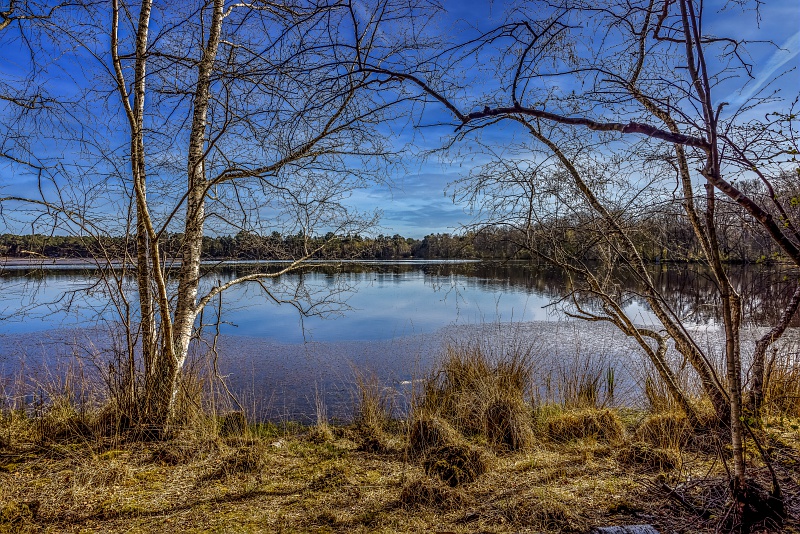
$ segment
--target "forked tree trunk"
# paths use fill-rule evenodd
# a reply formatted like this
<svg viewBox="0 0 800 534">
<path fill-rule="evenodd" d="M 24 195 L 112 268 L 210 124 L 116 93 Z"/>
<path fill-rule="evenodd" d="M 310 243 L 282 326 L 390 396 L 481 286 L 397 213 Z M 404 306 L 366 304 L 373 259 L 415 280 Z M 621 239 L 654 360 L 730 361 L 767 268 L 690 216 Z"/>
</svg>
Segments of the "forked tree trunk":
<svg viewBox="0 0 800 534">
<path fill-rule="evenodd" d="M 193 104 L 193 114 L 189 142 L 187 168 L 187 189 L 184 237 L 175 311 L 174 336 L 171 341 L 174 349 L 174 362 L 164 369 L 164 374 L 169 377 L 170 384 L 169 391 L 165 390 L 161 393 L 169 396 L 163 399 L 165 413 L 170 417 L 173 413 L 178 390 L 180 372 L 186 360 L 198 310 L 197 302 L 205 211 L 205 199 L 207 183 L 205 168 L 206 131 L 211 87 L 211 78 L 220 42 L 224 7 L 224 0 L 215 0 L 207 43 L 198 66 L 198 78 L 196 82 Z"/>
</svg>

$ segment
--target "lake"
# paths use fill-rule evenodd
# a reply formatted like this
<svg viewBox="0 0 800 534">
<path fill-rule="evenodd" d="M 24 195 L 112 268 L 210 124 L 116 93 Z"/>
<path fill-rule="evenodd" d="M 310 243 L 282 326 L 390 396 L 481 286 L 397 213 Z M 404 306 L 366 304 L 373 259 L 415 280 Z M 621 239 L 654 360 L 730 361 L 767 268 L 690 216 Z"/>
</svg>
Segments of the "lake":
<svg viewBox="0 0 800 534">
<path fill-rule="evenodd" d="M 255 416 L 270 419 L 313 418 L 318 399 L 323 401 L 330 416 L 346 418 L 352 410 L 355 373 L 370 376 L 396 391 L 399 406 L 406 403 L 409 388 L 430 370 L 446 343 L 481 343 L 498 352 L 513 347 L 533 347 L 539 375 L 563 372 L 569 366 L 589 365 L 596 373 L 613 366 L 619 379 L 616 402 L 634 402 L 646 366 L 634 343 L 606 324 L 568 320 L 553 303 L 561 295 L 566 283 L 557 271 L 528 264 L 455 261 L 354 262 L 285 276 L 260 285 L 238 286 L 225 294 L 220 317 L 214 304 L 203 313 L 203 342 L 196 345 L 192 368 L 208 370 L 214 368 Z M 113 342 L 107 333 L 119 318 L 96 272 L 82 264 L 33 267 L 23 265 L 7 266 L 0 274 L 0 375 L 10 384 L 23 368 L 27 381 L 40 387 L 60 381 L 66 367 L 80 367 L 88 376 L 106 364 L 105 354 Z M 654 266 L 653 275 L 671 306 L 686 319 L 687 327 L 703 331 L 703 339 L 712 347 L 717 339 L 718 310 L 707 274 L 700 268 L 685 266 Z M 755 332 L 779 314 L 788 295 L 784 287 L 786 274 L 773 267 L 734 268 L 735 280 L 743 294 L 746 323 Z M 205 286 L 253 271 L 254 264 L 241 263 L 206 265 Z M 631 297 L 625 309 L 637 323 L 650 324 L 654 320 L 642 300 Z M 215 359 L 208 355 L 208 347 L 215 333 L 219 334 Z M 276 305 L 274 300 L 287 300 L 291 304 Z"/>
</svg>

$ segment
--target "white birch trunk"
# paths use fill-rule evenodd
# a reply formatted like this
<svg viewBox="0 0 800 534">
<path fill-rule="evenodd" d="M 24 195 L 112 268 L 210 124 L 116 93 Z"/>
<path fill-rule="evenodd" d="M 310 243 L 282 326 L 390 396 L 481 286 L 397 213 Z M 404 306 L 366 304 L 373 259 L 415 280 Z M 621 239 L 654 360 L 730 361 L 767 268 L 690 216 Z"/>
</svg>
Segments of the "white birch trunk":
<svg viewBox="0 0 800 534">
<path fill-rule="evenodd" d="M 186 215 L 179 282 L 175 312 L 173 345 L 175 354 L 174 365 L 169 371 L 172 383 L 168 411 L 174 410 L 179 374 L 186 360 L 196 318 L 198 313 L 197 298 L 200 274 L 200 266 L 205 210 L 205 196 L 207 184 L 205 169 L 206 130 L 209 105 L 211 78 L 220 40 L 224 9 L 224 0 L 215 0 L 207 43 L 198 67 L 198 77 L 195 88 L 192 124 L 190 134 L 187 167 L 187 182 Z"/>
</svg>

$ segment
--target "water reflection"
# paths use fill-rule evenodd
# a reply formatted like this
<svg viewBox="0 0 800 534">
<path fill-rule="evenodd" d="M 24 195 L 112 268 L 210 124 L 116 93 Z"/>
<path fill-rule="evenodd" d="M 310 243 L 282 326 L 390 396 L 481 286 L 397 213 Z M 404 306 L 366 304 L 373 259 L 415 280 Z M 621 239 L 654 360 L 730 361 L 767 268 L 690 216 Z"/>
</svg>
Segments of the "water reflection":
<svg viewBox="0 0 800 534">
<path fill-rule="evenodd" d="M 272 305 L 258 285 L 239 286 L 224 295 L 218 368 L 234 389 L 250 400 L 253 412 L 270 419 L 313 415 L 316 394 L 322 395 L 331 415 L 347 416 L 353 396 L 353 369 L 372 370 L 400 391 L 429 368 L 443 341 L 477 335 L 481 340 L 502 340 L 511 330 L 518 340 L 539 346 L 544 370 L 555 361 L 603 356 L 616 370 L 621 384 L 635 384 L 638 378 L 624 369 L 642 370 L 640 350 L 611 326 L 562 320 L 550 303 L 564 295 L 566 283 L 559 270 L 521 263 L 432 262 L 371 263 L 322 266 L 267 281 L 266 286 L 273 295 L 318 307 L 307 309 L 313 315 L 303 319 L 293 307 Z M 76 361 L 95 374 L 112 343 L 107 326 L 116 320 L 107 289 L 97 271 L 85 269 L 8 270 L 0 274 L 0 383 L 11 380 L 20 370 L 21 361 L 30 383 L 46 383 Z M 717 325 L 720 303 L 708 272 L 695 265 L 653 266 L 652 276 L 668 304 L 691 325 Z M 778 267 L 743 266 L 731 268 L 731 277 L 742 295 L 745 322 L 755 326 L 770 324 L 785 307 L 798 272 Z M 205 266 L 204 288 L 256 271 L 253 264 Z M 634 280 L 623 280 L 622 292 L 629 300 L 627 311 L 643 323 L 651 319 Z M 215 331 L 216 311 L 212 306 L 204 315 L 206 340 Z M 195 365 L 207 365 L 206 344 L 197 344 Z M 108 323 L 91 328 L 99 319 Z M 122 281 L 132 290 L 132 279 Z M 716 341 L 712 332 L 707 342 Z"/>
<path fill-rule="evenodd" d="M 351 339 L 388 339 L 400 335 L 431 332 L 451 324 L 545 320 L 556 319 L 556 309 L 547 306 L 564 295 L 566 282 L 560 270 L 526 263 L 454 262 L 407 261 L 318 265 L 306 270 L 266 281 L 266 286 L 275 297 L 294 301 L 312 316 L 302 320 L 294 308 L 275 306 L 258 285 L 239 286 L 224 295 L 223 333 L 273 338 L 281 342 L 328 341 Z M 83 269 L 22 269 L 0 271 L 0 333 L 16 333 L 87 325 L 95 319 L 115 320 L 111 297 L 97 270 Z M 721 304 L 710 273 L 699 265 L 653 265 L 651 275 L 669 306 L 690 325 L 711 325 L 719 323 Z M 778 266 L 732 266 L 729 273 L 742 298 L 745 325 L 759 326 L 772 324 L 784 309 L 799 275 L 796 270 Z M 204 288 L 255 272 L 265 266 L 243 263 L 204 265 Z M 622 279 L 620 290 L 627 302 L 627 310 L 640 322 L 652 322 L 645 300 L 638 296 L 638 285 L 635 279 Z M 133 290 L 133 280 L 126 276 L 122 285 Z M 205 314 L 206 319 L 217 317 L 213 307 Z M 268 269 L 279 270 L 282 264 L 271 264 Z M 796 316 L 792 326 L 800 326 L 800 320 Z"/>
</svg>

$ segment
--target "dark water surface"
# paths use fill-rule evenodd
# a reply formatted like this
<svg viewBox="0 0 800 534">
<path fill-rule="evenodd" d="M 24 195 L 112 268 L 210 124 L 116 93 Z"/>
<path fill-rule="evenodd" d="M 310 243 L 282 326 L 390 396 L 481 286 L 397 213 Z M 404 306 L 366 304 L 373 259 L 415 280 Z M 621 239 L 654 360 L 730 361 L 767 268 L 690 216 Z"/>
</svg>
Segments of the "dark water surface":
<svg viewBox="0 0 800 534">
<path fill-rule="evenodd" d="M 572 366 L 590 365 L 595 373 L 613 367 L 617 377 L 616 403 L 632 401 L 646 368 L 636 347 L 613 328 L 603 324 L 569 321 L 550 304 L 561 295 L 566 284 L 557 272 L 528 265 L 418 261 L 410 262 L 351 264 L 338 269 L 325 268 L 275 279 L 264 286 L 238 286 L 225 294 L 219 319 L 215 303 L 203 315 L 205 343 L 197 345 L 194 366 L 214 367 L 206 349 L 218 327 L 217 368 L 253 414 L 270 419 L 313 417 L 318 399 L 323 401 L 330 416 L 348 417 L 355 396 L 354 375 L 375 376 L 393 391 L 398 405 L 404 405 L 416 380 L 425 375 L 446 343 L 481 343 L 497 351 L 512 347 L 531 348 L 541 378 Z M 67 366 L 81 368 L 87 376 L 97 375 L 110 345 L 109 326 L 118 321 L 117 311 L 96 272 L 83 267 L 35 269 L 24 268 L 0 271 L 0 374 L 7 384 L 24 369 L 29 382 L 57 383 Z M 716 303 L 708 276 L 690 266 L 654 267 L 654 275 L 671 305 L 712 348 L 718 336 Z M 788 298 L 787 275 L 776 268 L 737 268 L 735 275 L 744 299 L 745 320 L 755 334 L 778 315 Z M 253 270 L 252 264 L 210 266 L 204 285 L 229 280 Z M 646 305 L 634 297 L 627 302 L 627 311 L 639 323 L 653 322 Z M 291 304 L 276 305 L 274 299 L 289 300 L 311 314 L 303 318 Z"/>
</svg>

